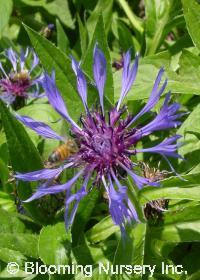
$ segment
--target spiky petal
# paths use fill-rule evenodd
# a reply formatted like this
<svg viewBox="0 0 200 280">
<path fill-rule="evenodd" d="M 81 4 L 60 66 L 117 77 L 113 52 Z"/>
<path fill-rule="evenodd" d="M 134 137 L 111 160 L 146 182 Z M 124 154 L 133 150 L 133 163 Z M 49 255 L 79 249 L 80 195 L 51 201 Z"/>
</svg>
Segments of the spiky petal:
<svg viewBox="0 0 200 280">
<path fill-rule="evenodd" d="M 106 61 L 105 57 L 103 53 L 99 48 L 97 44 L 96 44 L 94 48 L 93 55 L 93 72 L 94 78 L 99 95 L 101 108 L 104 115 L 104 104 L 103 100 L 104 94 L 104 89 L 106 78 Z"/>
<path fill-rule="evenodd" d="M 176 151 L 178 147 L 176 143 L 179 137 L 176 135 L 166 139 L 154 147 L 141 149 L 136 148 L 137 143 L 141 138 L 150 134 L 155 131 L 175 127 L 181 123 L 176 120 L 182 116 L 182 114 L 176 114 L 180 106 L 176 103 L 169 105 L 170 95 L 168 94 L 160 111 L 156 117 L 148 124 L 143 127 L 130 127 L 136 120 L 145 113 L 150 111 L 159 99 L 166 86 L 166 80 L 160 88 L 159 87 L 164 70 L 160 70 L 157 77 L 149 99 L 147 103 L 141 111 L 133 118 L 124 107 L 120 109 L 120 105 L 131 87 L 136 75 L 138 64 L 138 56 L 130 69 L 130 50 L 125 57 L 125 63 L 123 72 L 122 93 L 118 104 L 115 108 L 111 108 L 107 118 L 104 111 L 103 95 L 106 76 L 106 64 L 105 57 L 96 44 L 94 51 L 94 62 L 93 67 L 95 83 L 99 93 L 101 110 L 91 111 L 87 108 L 87 102 L 86 83 L 80 68 L 80 64 L 73 60 L 72 65 L 77 78 L 77 87 L 86 109 L 86 114 L 80 116 L 81 128 L 74 122 L 69 115 L 63 100 L 55 84 L 55 79 L 53 74 L 51 78 L 46 72 L 44 76 L 43 86 L 50 103 L 61 116 L 69 122 L 76 142 L 79 148 L 78 151 L 69 158 L 66 158 L 66 163 L 62 166 L 52 169 L 45 169 L 25 174 L 17 174 L 15 178 L 29 181 L 42 180 L 42 183 L 37 190 L 27 201 L 28 202 L 41 197 L 47 194 L 53 194 L 66 191 L 66 201 L 65 222 L 67 230 L 73 222 L 80 200 L 87 195 L 90 182 L 97 187 L 103 183 L 108 196 L 109 204 L 109 210 L 113 220 L 120 228 L 123 234 L 125 232 L 126 222 L 130 223 L 134 220 L 139 220 L 133 203 L 129 197 L 126 184 L 120 184 L 121 172 L 129 176 L 135 185 L 140 189 L 146 185 L 159 186 L 159 182 L 154 182 L 149 178 L 142 177 L 135 169 L 137 162 L 133 162 L 134 156 L 138 153 L 156 153 L 162 156 L 168 161 L 167 157 L 180 157 Z M 36 122 L 29 117 L 17 117 L 26 125 L 32 129 L 38 134 L 48 138 L 63 139 L 43 123 Z M 54 177 L 58 177 L 65 168 L 78 168 L 77 173 L 67 182 L 61 185 L 51 185 Z M 78 191 L 74 192 L 73 185 L 82 177 L 81 186 Z M 69 215 L 69 206 L 74 201 L 74 207 Z"/>
<path fill-rule="evenodd" d="M 130 69 L 131 57 L 131 52 L 129 49 L 125 55 L 123 60 L 124 64 L 122 76 L 122 87 L 120 96 L 117 107 L 117 111 L 118 111 L 125 97 L 128 93 L 132 86 L 135 80 L 138 68 L 139 59 L 139 55 L 140 54 L 136 53 L 134 63 Z"/>
<path fill-rule="evenodd" d="M 73 69 L 77 79 L 77 89 L 83 103 L 86 112 L 88 111 L 87 106 L 87 83 L 84 75 L 81 69 L 80 68 L 80 63 L 79 63 L 72 57 L 71 56 L 72 62 L 72 69 Z"/>
</svg>

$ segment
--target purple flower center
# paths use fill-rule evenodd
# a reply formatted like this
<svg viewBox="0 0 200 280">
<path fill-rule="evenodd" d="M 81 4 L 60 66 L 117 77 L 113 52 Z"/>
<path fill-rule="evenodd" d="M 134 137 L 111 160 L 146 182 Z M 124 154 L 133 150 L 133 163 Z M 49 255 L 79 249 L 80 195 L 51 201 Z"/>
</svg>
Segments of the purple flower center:
<svg viewBox="0 0 200 280">
<path fill-rule="evenodd" d="M 92 136 L 92 140 L 91 145 L 98 155 L 99 154 L 103 156 L 106 155 L 110 155 L 112 152 L 112 143 L 110 137 L 109 139 L 106 135 L 98 134 L 94 134 L 96 135 Z"/>
<path fill-rule="evenodd" d="M 24 97 L 28 96 L 27 95 L 27 90 L 30 88 L 31 84 L 30 77 L 27 71 L 23 71 L 19 73 L 11 73 L 8 78 L 4 78 L 0 80 L 0 86 L 2 91 L 4 92 L 8 92 L 15 96 Z"/>
<path fill-rule="evenodd" d="M 135 144 L 137 140 L 134 136 L 137 130 L 132 128 L 126 128 L 126 124 L 127 124 L 129 120 L 130 115 L 124 120 L 120 118 L 124 111 L 117 112 L 115 109 L 110 112 L 109 116 L 110 116 L 108 123 L 105 118 L 101 113 L 95 112 L 81 118 L 81 121 L 83 125 L 83 129 L 82 132 L 74 130 L 75 137 L 78 144 L 80 148 L 77 154 L 73 156 L 73 157 L 77 165 L 93 166 L 97 173 L 98 181 L 105 172 L 110 172 L 110 169 L 117 170 L 118 166 L 118 162 L 123 163 L 129 169 L 132 165 L 127 149 Z"/>
</svg>

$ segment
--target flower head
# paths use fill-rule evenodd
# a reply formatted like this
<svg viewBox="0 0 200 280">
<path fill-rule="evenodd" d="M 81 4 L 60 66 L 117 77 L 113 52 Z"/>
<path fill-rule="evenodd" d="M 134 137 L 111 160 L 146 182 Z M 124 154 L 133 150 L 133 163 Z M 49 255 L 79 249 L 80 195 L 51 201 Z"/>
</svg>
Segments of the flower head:
<svg viewBox="0 0 200 280">
<path fill-rule="evenodd" d="M 9 105 L 13 103 L 16 99 L 20 100 L 24 100 L 30 97 L 39 97 L 39 88 L 38 83 L 41 79 L 42 76 L 33 79 L 31 76 L 32 72 L 38 64 L 39 60 L 37 56 L 33 50 L 27 48 L 25 53 L 22 48 L 19 56 L 11 47 L 5 51 L 5 56 L 11 62 L 12 67 L 9 73 L 6 72 L 2 64 L 0 62 L 0 69 L 3 76 L 0 80 L 0 98 Z M 30 53 L 33 57 L 32 65 L 29 70 L 25 67 L 26 61 Z"/>
<path fill-rule="evenodd" d="M 142 110 L 135 116 L 131 116 L 121 104 L 131 88 L 137 73 L 139 56 L 136 55 L 134 64 L 131 67 L 131 55 L 129 50 L 124 57 L 124 66 L 122 76 L 122 88 L 120 97 L 117 105 L 106 114 L 104 106 L 104 87 L 106 79 L 106 61 L 103 53 L 96 44 L 93 54 L 94 58 L 93 69 L 96 88 L 99 95 L 100 103 L 100 110 L 92 111 L 88 109 L 87 100 L 87 85 L 86 80 L 79 63 L 72 58 L 72 67 L 77 79 L 77 89 L 83 103 L 86 112 L 80 118 L 81 124 L 80 126 L 71 118 L 55 84 L 54 73 L 51 77 L 45 72 L 42 84 L 49 101 L 54 108 L 70 125 L 76 142 L 79 148 L 77 152 L 65 160 L 62 165 L 57 168 L 51 169 L 45 169 L 24 174 L 17 174 L 16 178 L 27 181 L 32 181 L 45 180 L 33 195 L 27 201 L 42 197 L 47 194 L 51 194 L 66 191 L 66 207 L 65 218 L 66 226 L 69 227 L 72 223 L 79 203 L 82 198 L 87 195 L 90 178 L 93 178 L 93 184 L 97 187 L 101 184 L 104 186 L 108 196 L 110 213 L 114 222 L 124 231 L 126 222 L 130 222 L 138 219 L 133 203 L 128 195 L 127 187 L 120 184 L 120 169 L 127 173 L 139 189 L 146 185 L 158 186 L 158 182 L 152 182 L 151 179 L 143 177 L 137 174 L 133 167 L 138 164 L 132 161 L 132 157 L 138 153 L 142 152 L 157 153 L 166 158 L 169 156 L 178 157 L 176 153 L 177 145 L 173 143 L 177 140 L 178 136 L 172 137 L 163 141 L 155 147 L 140 150 L 135 147 L 138 141 L 147 135 L 157 130 L 166 129 L 179 126 L 180 122 L 176 120 L 181 116 L 175 112 L 180 108 L 178 104 L 169 105 L 169 96 L 168 94 L 163 106 L 158 114 L 149 124 L 142 127 L 138 127 L 134 125 L 135 121 L 145 113 L 150 111 L 158 101 L 167 84 L 167 80 L 159 87 L 164 70 L 160 70 L 156 79 L 148 101 Z M 17 116 L 17 118 L 40 135 L 44 137 L 63 141 L 64 137 L 60 136 L 44 123 L 36 121 L 26 116 Z M 67 182 L 61 185 L 51 186 L 51 181 L 61 173 L 65 168 L 77 168 L 77 174 Z M 83 178 L 81 187 L 78 192 L 72 193 L 72 187 L 81 176 Z M 75 202 L 74 207 L 69 217 L 68 208 L 71 201 Z"/>
</svg>

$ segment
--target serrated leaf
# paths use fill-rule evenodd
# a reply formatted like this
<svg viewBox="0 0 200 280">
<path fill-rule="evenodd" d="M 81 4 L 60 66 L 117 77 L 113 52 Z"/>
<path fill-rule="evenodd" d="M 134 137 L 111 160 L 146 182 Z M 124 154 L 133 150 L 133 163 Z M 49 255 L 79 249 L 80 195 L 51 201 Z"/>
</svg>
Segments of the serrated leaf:
<svg viewBox="0 0 200 280">
<path fill-rule="evenodd" d="M 25 232 L 25 225 L 18 219 L 14 213 L 11 213 L 0 208 L 0 218 L 1 222 L 0 227 L 0 233 L 21 233 Z"/>
<path fill-rule="evenodd" d="M 14 233 L 0 233 L 0 248 L 7 248 L 11 250 L 15 250 L 21 252 L 23 255 L 28 256 L 33 258 L 37 258 L 38 256 L 37 243 L 38 245 L 38 236 L 33 234 L 19 233 L 18 234 Z"/>
<path fill-rule="evenodd" d="M 0 260 L 1 260 L 6 263 L 12 262 L 16 262 L 19 266 L 23 266 L 22 265 L 26 259 L 26 258 L 21 252 L 14 250 L 12 250 L 7 248 L 0 248 Z M 5 246 L 6 247 L 6 243 Z"/>
<path fill-rule="evenodd" d="M 7 271 L 7 267 L 3 267 L 5 268 L 1 270 L 0 275 L 0 279 L 6 280 L 10 279 L 15 280 L 22 279 L 24 280 L 27 274 L 22 270 L 19 270 L 14 276 Z M 32 280 L 33 278 L 29 279 L 26 280 Z"/>
<path fill-rule="evenodd" d="M 71 239 L 71 237 L 70 233 L 67 233 L 66 230 L 64 223 L 57 223 L 59 224 L 46 226 L 41 230 L 39 238 L 39 255 L 42 261 L 46 264 L 65 265 L 63 264 L 67 265 L 69 261 L 68 259 L 68 255 L 71 247 L 70 243 Z"/>
</svg>

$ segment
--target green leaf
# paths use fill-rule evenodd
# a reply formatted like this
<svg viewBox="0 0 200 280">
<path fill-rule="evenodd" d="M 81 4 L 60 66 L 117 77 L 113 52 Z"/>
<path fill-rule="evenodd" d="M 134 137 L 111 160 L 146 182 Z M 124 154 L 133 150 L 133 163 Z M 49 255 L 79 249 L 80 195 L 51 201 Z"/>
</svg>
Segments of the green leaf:
<svg viewBox="0 0 200 280">
<path fill-rule="evenodd" d="M 125 25 L 123 21 L 120 21 L 118 17 L 115 17 L 112 24 L 112 30 L 117 39 L 120 43 L 120 47 L 123 51 L 127 51 L 130 47 L 131 46 L 133 46 L 135 52 L 136 50 L 133 40 L 133 37 L 130 29 Z"/>
<path fill-rule="evenodd" d="M 181 7 L 180 6 L 180 1 L 178 0 L 172 1 L 174 0 L 168 0 L 164 1 L 158 0 L 145 0 L 145 6 L 147 19 L 146 22 L 146 55 L 150 55 L 155 53 L 156 51 L 160 46 L 165 37 L 169 31 L 169 23 L 177 14 Z M 167 30 L 164 29 L 166 28 Z"/>
<path fill-rule="evenodd" d="M 24 172 L 36 170 L 42 168 L 42 164 L 41 159 L 38 152 L 22 126 L 14 117 L 9 111 L 1 100 L 0 105 L 2 121 L 4 128 L 7 140 L 9 152 L 12 164 L 14 170 L 20 172 Z"/>
<path fill-rule="evenodd" d="M 67 233 L 66 230 L 64 223 L 57 223 L 59 224 L 46 226 L 41 230 L 39 238 L 39 255 L 42 261 L 46 264 L 50 264 L 61 265 L 68 264 L 68 255 L 71 247 L 70 243 L 71 239 L 71 237 L 70 233 Z"/>
<path fill-rule="evenodd" d="M 73 248 L 73 252 L 74 260 L 72 258 L 72 262 L 85 265 L 90 264 L 96 264 L 99 262 L 103 262 L 108 261 L 112 258 L 113 258 L 114 251 L 116 248 L 116 241 L 114 240 L 104 240 L 104 242 L 101 242 L 95 245 L 93 244 L 82 243 L 78 246 Z"/>
<path fill-rule="evenodd" d="M 0 227 L 0 233 L 21 233 L 25 232 L 25 226 L 23 222 L 18 219 L 14 213 L 11 213 L 0 208 L 0 218 L 1 222 Z"/>
<path fill-rule="evenodd" d="M 102 14 L 104 23 L 105 23 L 105 33 L 107 34 L 110 29 L 110 27 L 112 20 L 113 12 L 112 14 L 113 0 L 98 0 L 98 1 L 95 8 L 88 19 L 86 24 L 89 37 L 90 38 L 92 38 L 93 34 L 94 27 L 96 24 L 98 20 L 99 15 Z"/>
<path fill-rule="evenodd" d="M 3 125 L 5 132 L 7 140 L 11 163 L 13 168 L 15 172 L 27 172 L 41 169 L 43 165 L 41 159 L 37 150 L 28 136 L 26 132 L 21 123 L 18 122 L 12 115 L 6 107 L 2 101 L 0 101 L 0 109 L 2 120 Z M 42 222 L 46 221 L 42 214 L 37 207 L 37 202 L 32 202 L 24 205 L 24 206 L 30 213 L 33 218 Z M 32 193 L 32 189 L 30 188 L 31 184 L 23 182 L 19 182 L 17 190 L 19 195 L 20 199 L 24 200 L 28 198 Z"/>
<path fill-rule="evenodd" d="M 103 52 L 105 56 L 107 64 L 107 78 L 105 86 L 104 94 L 105 98 L 109 101 L 110 104 L 113 104 L 114 98 L 113 78 L 112 73 L 111 61 L 110 54 L 107 41 L 106 38 L 103 19 L 102 15 L 100 15 L 97 22 L 92 38 L 91 42 L 85 55 L 83 58 L 82 69 L 87 73 L 89 77 L 93 77 L 92 71 L 93 59 L 93 50 L 96 43 L 98 43 L 99 47 Z"/>
<path fill-rule="evenodd" d="M 142 100 L 149 97 L 155 80 L 157 76 L 158 72 L 161 67 L 165 67 L 167 71 L 167 75 L 169 70 L 170 64 L 171 55 L 168 51 L 164 51 L 164 52 L 142 58 L 140 58 L 138 70 L 135 82 L 134 82 L 132 87 L 127 95 L 126 100 Z M 114 80 L 115 98 L 115 102 L 119 99 L 121 90 L 122 78 L 122 70 L 120 70 L 115 72 L 113 76 Z M 166 74 L 163 76 L 167 76 Z M 164 77 L 163 80 L 164 82 Z"/>
<path fill-rule="evenodd" d="M 188 0 L 182 0 L 183 10 L 184 15 L 188 31 L 191 37 L 194 44 L 200 49 L 200 31 L 199 27 L 200 23 L 200 3 L 199 5 L 198 1 L 194 0 L 186 1 Z"/>
<path fill-rule="evenodd" d="M 72 19 L 68 4 L 68 1 L 58 0 L 51 1 L 41 0 L 33 1 L 35 0 L 19 0 L 23 3 L 29 6 L 35 7 L 39 7 L 43 8 L 50 14 L 59 18 L 61 22 L 65 25 L 70 28 L 74 28 L 74 22 Z"/>
<path fill-rule="evenodd" d="M 140 63 L 137 74 L 136 79 L 130 91 L 126 96 L 126 100 L 141 100 L 145 98 L 148 98 L 153 87 L 154 81 L 156 77 L 159 70 L 159 68 L 151 64 L 144 64 Z M 120 95 L 121 89 L 122 71 L 120 70 L 121 71 L 116 71 L 114 74 L 115 96 L 115 101 L 117 101 L 118 100 Z"/>
<path fill-rule="evenodd" d="M 179 74 L 179 78 L 186 83 L 186 80 L 188 85 L 191 85 L 191 89 L 187 92 L 190 93 L 191 95 L 194 94 L 199 94 L 199 93 L 198 89 L 200 85 L 199 81 L 200 75 L 199 76 L 200 64 L 200 59 L 198 55 L 187 50 L 183 49 L 180 56 L 179 61 L 179 70 L 178 68 Z M 192 92 L 193 89 L 193 94 Z M 194 92 L 196 91 L 197 93 Z"/>
<path fill-rule="evenodd" d="M 79 29 L 80 42 L 81 48 L 82 56 L 84 55 L 87 49 L 89 38 L 88 39 L 88 34 L 87 30 L 84 26 L 81 20 L 79 15 L 77 15 L 77 17 Z"/>
<path fill-rule="evenodd" d="M 0 275 L 0 279 L 6 280 L 10 279 L 17 280 L 21 279 L 26 280 L 31 280 L 33 279 L 33 275 L 32 278 L 28 279 L 25 278 L 27 274 L 22 270 L 20 269 L 14 276 L 7 271 L 7 267 L 5 265 L 4 269 L 1 270 Z"/>
<path fill-rule="evenodd" d="M 0 260 L 1 260 L 6 263 L 13 262 L 15 262 L 21 267 L 26 259 L 26 258 L 21 252 L 14 250 L 13 250 L 6 248 L 0 248 Z M 5 245 L 6 247 L 6 244 Z"/>
<path fill-rule="evenodd" d="M 140 224 L 136 224 L 129 227 L 127 227 L 127 237 L 125 237 L 119 242 L 118 247 L 115 253 L 114 264 L 117 265 L 126 264 L 124 265 L 132 264 L 143 265 L 144 260 L 145 248 L 146 228 L 146 224 L 142 223 Z M 135 274 L 134 279 L 138 279 L 136 280 L 142 279 L 142 275 L 136 275 Z M 126 252 L 126 254 L 123 253 Z"/>
<path fill-rule="evenodd" d="M 164 225 L 155 227 L 151 227 L 151 237 L 154 238 L 169 242 L 192 242 L 200 241 L 200 221 L 199 223 L 200 216 L 199 212 L 200 208 L 200 205 L 199 205 L 192 207 L 188 207 L 184 209 L 181 209 L 175 213 L 171 212 L 165 214 Z"/>
<path fill-rule="evenodd" d="M 57 45 L 60 50 L 67 54 L 71 53 L 70 52 L 69 45 L 69 41 L 65 32 L 59 20 L 57 19 L 56 18 L 56 23 L 57 39 Z"/>
<path fill-rule="evenodd" d="M 143 59 L 140 59 L 140 63 L 137 74 L 136 79 L 130 91 L 126 96 L 126 100 L 141 100 L 146 99 L 149 97 L 159 70 L 162 65 L 166 68 L 166 73 L 165 73 L 161 83 L 161 85 L 166 77 L 168 80 L 168 84 L 165 92 L 170 91 L 174 94 L 178 93 L 185 94 L 200 95 L 200 84 L 198 79 L 197 81 L 197 73 L 198 69 L 197 64 L 199 60 L 198 58 L 194 67 L 190 74 L 189 73 L 182 75 L 178 74 L 170 69 L 169 66 L 170 61 L 170 57 L 168 52 L 163 52 L 165 53 L 153 56 L 148 56 Z M 115 96 L 115 102 L 119 99 L 121 89 L 121 85 L 122 71 L 120 70 L 115 72 L 113 76 L 114 80 Z"/>
<path fill-rule="evenodd" d="M 108 216 L 95 225 L 89 230 L 86 233 L 86 237 L 90 243 L 96 243 L 102 241 L 106 239 L 114 233 L 119 232 L 119 227 L 114 224 L 110 216 Z"/>
<path fill-rule="evenodd" d="M 198 190 L 199 188 L 200 173 L 196 173 L 198 174 L 194 174 L 182 176 L 183 177 L 185 181 L 184 181 L 177 177 L 172 177 L 161 181 L 161 187 L 147 187 L 142 189 L 139 193 L 139 198 L 141 203 L 144 204 L 148 202 L 149 201 L 159 199 L 184 199 L 200 201 L 200 195 Z"/>
<path fill-rule="evenodd" d="M 11 212 L 14 212 L 16 210 L 16 206 L 13 200 L 14 199 L 11 199 L 10 195 L 4 192 L 1 192 L 0 190 L 0 207 L 4 210 Z"/>
<path fill-rule="evenodd" d="M 0 157 L 0 179 L 3 186 L 6 185 L 7 181 L 8 183 L 9 174 L 9 170 L 7 166 L 7 164 L 5 164 L 5 163 Z"/>
<path fill-rule="evenodd" d="M 189 115 L 187 119 L 183 122 L 182 126 L 178 129 L 177 134 L 183 135 L 183 139 L 181 139 L 179 140 L 185 144 L 179 148 L 179 154 L 180 154 L 187 160 L 181 162 L 179 168 L 181 170 L 188 171 L 196 166 L 200 161 L 200 139 L 198 135 L 199 135 L 200 131 L 199 125 L 200 119 L 200 105 L 199 103 Z"/>
<path fill-rule="evenodd" d="M 93 211 L 95 208 L 96 207 L 99 196 L 99 191 L 95 188 L 93 188 L 88 194 L 88 195 L 81 200 L 73 223 L 72 231 L 73 241 L 73 245 L 76 246 L 79 242 L 82 237 L 84 230 L 91 216 Z"/>
<path fill-rule="evenodd" d="M 1 14 L 0 21 L 0 37 L 2 36 L 2 32 L 7 25 L 8 25 L 10 17 L 12 12 L 13 4 L 12 0 L 8 0 L 4 1 L 5 0 L 0 0 L 0 16 Z"/>
<path fill-rule="evenodd" d="M 200 83 L 193 82 L 192 79 L 192 74 L 190 77 L 186 76 L 179 75 L 176 73 L 171 71 L 167 71 L 168 83 L 167 90 L 171 90 L 173 94 L 174 93 L 189 94 L 196 95 L 200 95 L 199 84 Z"/>
<path fill-rule="evenodd" d="M 199 186 L 195 187 L 188 186 L 188 188 L 173 187 L 163 188 L 153 188 L 149 187 L 144 189 L 144 191 L 141 191 L 140 196 L 140 202 L 143 204 L 147 203 L 149 201 L 160 199 L 183 199 L 200 201 Z"/>
<path fill-rule="evenodd" d="M 7 248 L 11 250 L 15 250 L 21 252 L 23 255 L 28 256 L 33 258 L 37 258 L 38 256 L 38 247 L 37 249 L 38 241 L 38 236 L 33 234 L 17 233 L 0 233 L 0 248 Z"/>
<path fill-rule="evenodd" d="M 69 58 L 48 40 L 27 26 L 24 26 L 29 36 L 33 46 L 35 49 L 39 57 L 41 62 L 46 70 L 51 73 L 54 69 L 56 74 L 56 83 L 67 105 L 68 110 L 72 115 L 74 117 L 79 117 L 83 107 L 82 103 L 77 93 L 76 88 L 76 83 L 75 76 L 72 70 L 71 66 L 71 62 Z"/>
<path fill-rule="evenodd" d="M 105 273 L 102 271 L 101 275 L 99 272 L 99 268 L 97 267 L 93 268 L 93 269 L 91 277 L 90 276 L 88 272 L 88 276 L 86 277 L 90 277 L 91 278 L 89 279 L 100 280 L 110 280 L 111 278 L 111 276 L 110 275 Z M 74 276 L 76 277 L 72 279 L 74 280 L 83 280 L 83 276 L 82 272 L 78 271 L 78 273 Z"/>
<path fill-rule="evenodd" d="M 182 77 L 183 76 L 187 77 L 188 81 L 193 81 L 198 82 L 200 77 L 200 72 L 199 74 L 200 68 L 200 57 L 187 50 L 183 49 L 179 60 L 179 66 L 180 64 L 179 73 Z"/>
<path fill-rule="evenodd" d="M 183 14 L 179 14 L 177 15 L 168 22 L 165 27 L 165 33 L 166 35 L 172 31 L 174 27 L 185 27 L 185 20 Z M 175 11 L 176 8 L 177 7 L 173 7 Z M 178 42 L 178 39 L 177 40 Z"/>
<path fill-rule="evenodd" d="M 74 28 L 74 22 L 72 18 L 68 4 L 68 1 L 59 0 L 55 0 L 50 2 L 45 1 L 44 5 L 43 6 L 51 15 L 56 16 L 60 19 L 60 21 L 68 27 L 70 28 Z"/>
<path fill-rule="evenodd" d="M 134 29 L 134 31 L 137 31 L 141 36 L 144 30 L 143 25 L 143 24 L 140 18 L 135 15 L 126 0 L 118 0 L 118 1 L 120 5 L 124 11 L 127 17 L 131 23 Z"/>
</svg>

